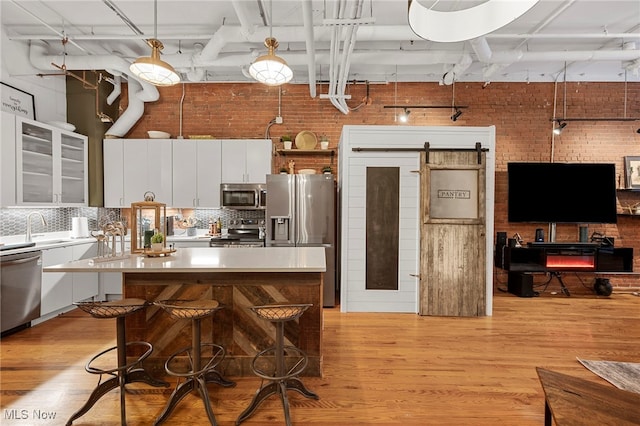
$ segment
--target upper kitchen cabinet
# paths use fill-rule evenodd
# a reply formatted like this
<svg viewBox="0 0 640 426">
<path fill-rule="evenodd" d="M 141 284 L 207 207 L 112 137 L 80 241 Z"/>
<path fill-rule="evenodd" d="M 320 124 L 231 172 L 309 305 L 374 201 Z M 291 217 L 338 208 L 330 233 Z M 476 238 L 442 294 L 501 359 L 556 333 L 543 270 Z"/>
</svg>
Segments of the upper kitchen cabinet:
<svg viewBox="0 0 640 426">
<path fill-rule="evenodd" d="M 218 140 L 172 140 L 173 162 L 173 207 L 189 207 L 216 208 L 220 207 L 221 159 L 221 148 L 222 142 Z"/>
<path fill-rule="evenodd" d="M 271 140 L 265 139 L 257 140 L 222 140 L 222 172 L 221 179 L 222 183 L 266 183 L 266 175 L 271 173 L 272 151 L 272 144 Z"/>
<path fill-rule="evenodd" d="M 3 128 L 2 133 L 2 206 L 86 206 L 88 197 L 88 146 L 87 137 L 52 126 L 3 112 L 2 117 Z"/>
<path fill-rule="evenodd" d="M 172 205 L 172 141 L 168 139 L 105 139 L 103 145 L 104 169 L 104 189 L 105 207 L 129 207 L 132 202 L 143 201 L 145 193 L 149 191 L 155 193 L 155 201 Z"/>
</svg>

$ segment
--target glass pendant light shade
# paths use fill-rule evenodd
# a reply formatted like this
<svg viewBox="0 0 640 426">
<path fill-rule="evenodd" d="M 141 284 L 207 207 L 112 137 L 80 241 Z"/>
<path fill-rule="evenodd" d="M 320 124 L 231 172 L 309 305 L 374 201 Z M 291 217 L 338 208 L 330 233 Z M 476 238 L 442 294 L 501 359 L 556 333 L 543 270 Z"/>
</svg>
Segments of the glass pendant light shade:
<svg viewBox="0 0 640 426">
<path fill-rule="evenodd" d="M 271 86 L 278 86 L 288 82 L 292 79 L 293 75 L 292 71 L 287 64 L 285 60 L 275 55 L 275 50 L 278 46 L 277 40 L 272 37 L 268 37 L 264 43 L 268 50 L 267 54 L 259 57 L 252 63 L 249 69 L 250 75 L 259 82 Z"/>
<path fill-rule="evenodd" d="M 133 74 L 139 78 L 152 84 L 158 86 L 171 86 L 180 82 L 180 77 L 171 65 L 165 62 L 160 59 L 160 52 L 163 48 L 163 44 L 158 39 L 150 39 L 146 42 L 152 47 L 151 57 L 141 57 L 131 64 L 130 69 Z"/>
</svg>

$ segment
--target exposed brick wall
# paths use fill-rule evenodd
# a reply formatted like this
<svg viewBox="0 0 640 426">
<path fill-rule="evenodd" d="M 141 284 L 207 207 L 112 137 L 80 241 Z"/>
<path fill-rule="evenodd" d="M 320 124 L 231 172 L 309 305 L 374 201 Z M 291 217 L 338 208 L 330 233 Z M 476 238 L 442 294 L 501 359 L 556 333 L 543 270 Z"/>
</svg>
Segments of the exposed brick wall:
<svg viewBox="0 0 640 426">
<path fill-rule="evenodd" d="M 570 122 L 560 136 L 553 137 L 551 118 L 564 116 L 576 118 L 595 117 L 640 117 L 640 83 L 626 84 L 626 112 L 625 107 L 625 85 L 621 83 L 492 83 L 484 88 L 482 83 L 456 83 L 455 88 L 455 104 L 470 106 L 455 123 L 450 120 L 451 111 L 447 109 L 415 109 L 411 111 L 409 125 L 496 126 L 496 184 L 495 231 L 506 231 L 509 236 L 517 232 L 527 241 L 533 240 L 535 229 L 541 225 L 513 224 L 507 223 L 506 176 L 507 163 L 513 161 L 601 162 L 613 162 L 623 177 L 623 156 L 640 155 L 640 122 Z M 391 83 L 370 85 L 371 102 L 345 116 L 318 94 L 327 93 L 327 85 L 317 85 L 318 97 L 311 99 L 308 85 L 284 85 L 281 96 L 281 114 L 285 123 L 271 126 L 270 133 L 276 148 L 282 148 L 279 137 L 285 134 L 295 135 L 304 129 L 329 136 L 331 150 L 336 148 L 343 125 L 395 125 L 395 116 L 401 110 L 385 109 L 383 105 L 450 105 L 452 101 L 452 86 L 440 86 L 435 83 L 397 83 Z M 217 138 L 263 138 L 269 122 L 278 115 L 278 89 L 257 84 L 193 84 L 184 84 L 183 136 L 209 134 Z M 145 138 L 147 130 L 164 130 L 175 136 L 179 134 L 179 107 L 183 86 L 160 88 L 160 100 L 145 105 L 145 115 L 125 137 L 130 138 Z M 618 225 L 590 226 L 589 233 L 597 231 L 616 238 L 616 246 L 634 247 L 635 253 L 634 269 L 640 272 L 640 217 L 619 216 Z M 296 168 L 320 168 L 328 163 L 328 157 L 318 156 L 295 157 Z M 557 241 L 577 241 L 578 225 L 557 225 Z M 366 94 L 366 85 L 350 85 L 348 92 L 353 98 L 347 102 L 352 107 L 359 105 Z M 612 283 L 618 287 L 639 286 L 638 277 L 612 277 Z M 624 206 L 630 196 L 640 202 L 640 193 L 632 194 L 624 193 L 619 197 Z M 276 156 L 273 167 L 275 172 L 285 161 Z M 126 89 L 121 102 L 126 109 Z"/>
</svg>

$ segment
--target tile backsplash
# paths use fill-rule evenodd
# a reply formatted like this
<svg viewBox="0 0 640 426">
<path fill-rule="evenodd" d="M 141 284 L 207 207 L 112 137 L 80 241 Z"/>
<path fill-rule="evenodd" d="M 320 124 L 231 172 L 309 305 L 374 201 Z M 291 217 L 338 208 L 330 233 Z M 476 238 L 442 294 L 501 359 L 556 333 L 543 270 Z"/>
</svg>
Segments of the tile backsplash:
<svg viewBox="0 0 640 426">
<path fill-rule="evenodd" d="M 38 217 L 32 217 L 32 233 L 71 231 L 72 217 L 87 217 L 89 230 L 97 230 L 100 223 L 104 223 L 105 217 L 115 221 L 121 216 L 121 209 L 90 207 L 80 207 L 78 208 L 6 208 L 0 209 L 0 236 L 24 235 L 26 231 L 26 219 L 29 213 L 36 211 L 41 212 L 48 224 L 44 227 Z M 213 209 L 167 209 L 167 214 L 187 217 L 193 216 L 198 220 L 196 227 L 202 229 L 207 229 L 209 220 L 220 218 L 223 223 L 223 227 L 227 226 L 229 220 L 238 218 L 257 219 L 264 218 L 264 211 Z"/>
</svg>

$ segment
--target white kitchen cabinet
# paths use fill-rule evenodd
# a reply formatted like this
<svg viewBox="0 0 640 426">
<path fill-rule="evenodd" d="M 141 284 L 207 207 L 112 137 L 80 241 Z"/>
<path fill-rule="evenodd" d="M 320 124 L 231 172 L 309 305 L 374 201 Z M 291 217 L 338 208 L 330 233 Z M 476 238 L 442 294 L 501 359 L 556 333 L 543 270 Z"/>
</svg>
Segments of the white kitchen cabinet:
<svg viewBox="0 0 640 426">
<path fill-rule="evenodd" d="M 222 142 L 218 140 L 173 140 L 172 144 L 173 162 L 173 207 L 183 207 L 220 208 L 221 160 L 221 148 Z"/>
<path fill-rule="evenodd" d="M 94 272 L 90 273 L 71 273 L 43 272 L 42 276 L 41 299 L 41 317 L 55 311 L 72 306 L 74 302 L 85 300 L 98 295 L 99 285 L 99 274 Z M 44 249 L 42 251 L 42 263 L 43 267 L 61 264 L 76 260 L 91 258 L 97 256 L 97 242 Z"/>
<path fill-rule="evenodd" d="M 222 140 L 222 170 L 221 183 L 266 183 L 266 175 L 271 174 L 272 152 L 272 145 L 271 140 L 265 139 L 257 139 L 253 140 Z"/>
<path fill-rule="evenodd" d="M 86 206 L 88 198 L 88 137 L 18 116 L 3 113 L 2 150 L 4 159 L 2 173 L 3 187 L 2 206 Z M 7 164 L 11 158 L 13 164 Z M 9 134 L 13 128 L 13 135 Z M 10 130 L 5 130 L 5 125 Z"/>
<path fill-rule="evenodd" d="M 98 295 L 99 287 L 99 274 L 95 272 L 87 272 L 85 273 L 72 273 L 72 279 L 73 283 L 72 290 L 72 303 L 91 298 Z M 97 256 L 97 243 L 88 243 L 71 246 L 73 260 L 78 260 L 92 258 Z"/>
<path fill-rule="evenodd" d="M 73 273 L 43 272 L 42 276 L 41 299 L 41 317 L 60 309 L 70 306 L 73 302 Z M 56 248 L 48 249 L 42 251 L 42 263 L 43 267 L 55 265 L 69 262 L 73 259 L 72 248 L 69 246 Z"/>
<path fill-rule="evenodd" d="M 172 205 L 172 151 L 170 139 L 105 139 L 103 143 L 105 207 L 129 207 L 132 202 L 143 201 L 145 193 L 149 191 L 155 193 L 155 201 Z"/>
</svg>

